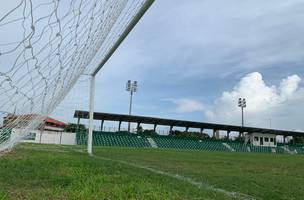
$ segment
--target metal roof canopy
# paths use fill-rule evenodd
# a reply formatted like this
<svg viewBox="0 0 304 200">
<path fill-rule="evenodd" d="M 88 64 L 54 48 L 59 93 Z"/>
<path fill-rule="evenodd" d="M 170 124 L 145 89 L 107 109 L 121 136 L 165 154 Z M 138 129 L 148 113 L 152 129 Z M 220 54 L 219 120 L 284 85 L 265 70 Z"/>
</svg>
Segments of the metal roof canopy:
<svg viewBox="0 0 304 200">
<path fill-rule="evenodd" d="M 285 136 L 304 136 L 304 132 L 300 132 L 281 130 L 270 129 L 251 127 L 246 127 L 230 125 L 207 123 L 189 121 L 181 120 L 169 119 L 150 117 L 130 115 L 119 114 L 105 113 L 94 112 L 94 119 L 97 120 L 112 121 L 123 122 L 142 123 L 144 124 L 161 125 L 179 127 L 197 128 L 202 129 L 207 129 L 227 131 L 231 131 L 245 133 L 245 132 L 252 133 L 273 134 Z M 74 114 L 74 118 L 85 119 L 89 119 L 89 111 L 84 111 L 76 110 Z"/>
</svg>

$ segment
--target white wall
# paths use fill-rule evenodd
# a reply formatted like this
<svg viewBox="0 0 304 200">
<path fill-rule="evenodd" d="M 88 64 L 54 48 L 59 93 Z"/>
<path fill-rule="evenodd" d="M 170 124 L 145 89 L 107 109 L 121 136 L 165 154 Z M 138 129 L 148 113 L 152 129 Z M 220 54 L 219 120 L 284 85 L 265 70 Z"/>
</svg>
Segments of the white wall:
<svg viewBox="0 0 304 200">
<path fill-rule="evenodd" d="M 265 134 L 257 133 L 253 133 L 249 135 L 250 140 L 253 145 L 256 146 L 262 146 L 271 147 L 275 147 L 277 146 L 277 142 L 275 142 L 274 141 L 276 141 L 276 135 L 272 134 Z M 263 145 L 260 144 L 260 140 L 262 139 L 263 141 Z M 264 140 L 266 139 L 264 138 L 268 138 L 268 142 Z M 256 142 L 255 137 L 258 137 L 258 139 Z M 273 141 L 272 143 L 271 141 L 271 138 L 273 138 Z"/>
<path fill-rule="evenodd" d="M 23 142 L 40 143 L 45 144 L 56 144 L 71 145 L 75 145 L 76 143 L 76 133 L 59 132 L 51 131 L 29 130 L 31 131 L 27 131 L 26 135 L 29 135 L 28 139 L 24 140 L 21 141 Z M 12 134 L 13 137 L 15 137 L 22 133 L 20 129 L 13 129 Z"/>
</svg>

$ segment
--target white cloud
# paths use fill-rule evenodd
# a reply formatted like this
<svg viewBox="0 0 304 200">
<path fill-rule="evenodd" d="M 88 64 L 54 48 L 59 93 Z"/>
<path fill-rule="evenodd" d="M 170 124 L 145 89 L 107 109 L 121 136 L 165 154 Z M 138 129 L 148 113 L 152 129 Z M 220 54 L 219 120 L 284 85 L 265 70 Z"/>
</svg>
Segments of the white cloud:
<svg viewBox="0 0 304 200">
<path fill-rule="evenodd" d="M 282 80 L 279 86 L 274 85 L 270 86 L 265 83 L 261 74 L 257 72 L 249 74 L 242 78 L 238 84 L 234 87 L 232 91 L 227 91 L 223 92 L 222 96 L 215 101 L 211 108 L 205 111 L 205 115 L 209 121 L 225 123 L 240 124 L 240 109 L 237 104 L 238 97 L 246 98 L 247 102 L 247 108 L 245 108 L 245 117 L 246 125 L 267 127 L 271 118 L 273 127 L 273 128 L 292 129 L 304 129 L 304 124 L 301 117 L 304 112 L 304 88 L 300 86 L 301 78 L 297 75 L 288 76 L 288 77 Z"/>
<path fill-rule="evenodd" d="M 287 79 L 283 79 L 280 85 L 281 96 L 287 98 L 293 95 L 299 87 L 299 83 L 301 82 L 301 78 L 299 76 L 295 75 L 291 76 L 290 75 Z"/>
<path fill-rule="evenodd" d="M 181 99 L 173 100 L 171 99 L 172 102 L 176 104 L 175 112 L 180 113 L 188 113 L 197 112 L 201 112 L 205 110 L 205 108 L 203 104 L 195 100 L 189 99 Z"/>
</svg>

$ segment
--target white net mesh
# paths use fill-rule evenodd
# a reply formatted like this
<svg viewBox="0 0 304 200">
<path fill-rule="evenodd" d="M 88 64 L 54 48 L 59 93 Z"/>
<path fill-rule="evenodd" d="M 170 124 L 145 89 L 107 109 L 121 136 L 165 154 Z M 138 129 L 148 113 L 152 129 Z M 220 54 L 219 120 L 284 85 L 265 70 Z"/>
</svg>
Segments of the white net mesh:
<svg viewBox="0 0 304 200">
<path fill-rule="evenodd" d="M 103 60 L 134 17 L 148 0 L 24 0 L 12 0 L 1 4 L 0 15 L 0 117 L 7 116 L 0 129 L 0 151 L 10 148 L 26 135 L 26 130 L 38 128 L 47 115 L 52 113 L 56 107 L 65 97 L 83 73 L 91 73 L 96 67 L 97 62 Z M 23 129 L 22 134 L 12 137 L 11 130 L 16 127 Z"/>
</svg>

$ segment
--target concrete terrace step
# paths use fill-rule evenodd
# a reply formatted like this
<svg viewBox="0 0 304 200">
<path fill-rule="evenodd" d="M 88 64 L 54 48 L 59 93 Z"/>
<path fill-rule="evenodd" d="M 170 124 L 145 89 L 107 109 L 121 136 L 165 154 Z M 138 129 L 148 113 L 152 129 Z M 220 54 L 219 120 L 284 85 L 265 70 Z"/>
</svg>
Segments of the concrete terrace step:
<svg viewBox="0 0 304 200">
<path fill-rule="evenodd" d="M 289 154 L 294 155 L 292 154 L 297 154 L 297 152 L 296 151 L 292 151 L 286 146 L 282 146 L 282 147 L 284 150 L 285 151 Z"/>
<path fill-rule="evenodd" d="M 225 147 L 229 149 L 230 151 L 235 152 L 235 148 L 234 150 L 230 145 L 226 143 L 222 143 Z"/>
<path fill-rule="evenodd" d="M 158 148 L 158 147 L 155 141 L 151 138 L 147 138 L 147 139 L 150 144 L 152 148 Z"/>
</svg>

